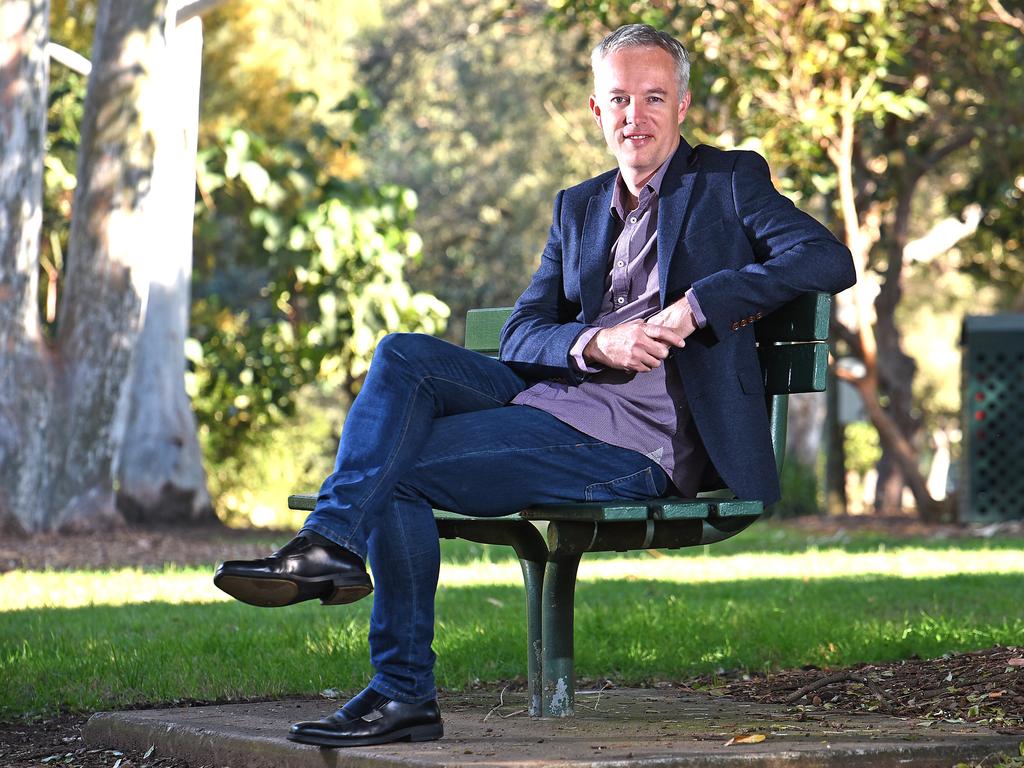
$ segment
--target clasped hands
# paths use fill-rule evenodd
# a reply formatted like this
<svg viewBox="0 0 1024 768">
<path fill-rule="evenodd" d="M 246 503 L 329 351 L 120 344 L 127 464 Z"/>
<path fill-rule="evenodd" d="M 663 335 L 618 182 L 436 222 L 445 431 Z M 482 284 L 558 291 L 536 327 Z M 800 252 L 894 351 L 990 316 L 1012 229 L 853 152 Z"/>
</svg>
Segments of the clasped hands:
<svg viewBox="0 0 1024 768">
<path fill-rule="evenodd" d="M 684 347 L 686 338 L 696 330 L 696 320 L 685 297 L 663 309 L 646 320 L 639 318 L 602 329 L 590 339 L 583 351 L 584 360 L 612 369 L 640 372 L 647 372 L 660 366 L 673 347 Z"/>
</svg>

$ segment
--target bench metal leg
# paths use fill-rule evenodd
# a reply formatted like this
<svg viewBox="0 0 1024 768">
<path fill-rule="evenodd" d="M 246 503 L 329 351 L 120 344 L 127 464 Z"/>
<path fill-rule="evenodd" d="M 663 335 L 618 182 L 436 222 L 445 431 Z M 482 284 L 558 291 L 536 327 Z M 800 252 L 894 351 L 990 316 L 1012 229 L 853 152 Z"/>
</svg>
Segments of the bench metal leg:
<svg viewBox="0 0 1024 768">
<path fill-rule="evenodd" d="M 575 678 L 574 671 L 574 592 L 578 567 L 581 557 L 580 553 L 561 555 L 552 553 L 548 559 L 544 580 L 543 623 L 543 715 L 551 717 L 567 717 L 574 715 Z"/>
<path fill-rule="evenodd" d="M 544 576 L 544 562 L 520 558 L 527 601 L 527 657 L 529 712 L 530 716 L 542 716 L 542 673 L 543 667 L 542 640 L 542 603 Z"/>
<path fill-rule="evenodd" d="M 490 520 L 468 519 L 464 520 L 438 519 L 437 524 L 440 536 L 447 538 L 460 538 L 480 543 L 510 545 L 515 549 L 522 569 L 527 605 L 527 659 L 529 710 L 530 716 L 540 716 L 542 712 L 542 673 L 543 669 L 542 636 L 542 598 L 548 549 L 543 537 L 533 524 L 522 520 Z"/>
</svg>

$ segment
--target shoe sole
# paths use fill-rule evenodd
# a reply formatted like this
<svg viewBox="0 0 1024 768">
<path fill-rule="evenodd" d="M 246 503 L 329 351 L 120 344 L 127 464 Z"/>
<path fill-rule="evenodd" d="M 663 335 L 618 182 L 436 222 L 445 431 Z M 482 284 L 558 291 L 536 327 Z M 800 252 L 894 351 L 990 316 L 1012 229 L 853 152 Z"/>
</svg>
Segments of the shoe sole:
<svg viewBox="0 0 1024 768">
<path fill-rule="evenodd" d="M 283 579 L 221 575 L 214 578 L 215 586 L 240 601 L 258 607 L 282 607 L 305 601 L 319 598 L 324 605 L 335 605 L 355 602 L 370 594 L 374 590 L 370 584 L 333 584 L 334 589 L 328 597 L 322 597 L 317 594 L 302 594 L 302 586 L 318 586 L 325 582 L 302 582 Z"/>
<path fill-rule="evenodd" d="M 377 745 L 398 742 L 423 742 L 437 740 L 443 737 L 443 727 L 441 723 L 431 725 L 415 726 L 380 735 L 355 738 L 335 738 L 313 735 L 301 736 L 293 734 L 288 734 L 287 739 L 294 742 L 316 746 L 336 748 Z"/>
</svg>

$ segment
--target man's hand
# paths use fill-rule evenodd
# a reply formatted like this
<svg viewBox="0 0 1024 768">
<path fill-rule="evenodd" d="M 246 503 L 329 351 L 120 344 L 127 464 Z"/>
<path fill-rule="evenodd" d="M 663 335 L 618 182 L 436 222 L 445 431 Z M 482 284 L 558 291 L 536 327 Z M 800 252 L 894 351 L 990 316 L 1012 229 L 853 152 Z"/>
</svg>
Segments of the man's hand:
<svg viewBox="0 0 1024 768">
<path fill-rule="evenodd" d="M 687 299 L 683 297 L 660 311 L 648 319 L 648 324 L 656 324 L 670 329 L 684 340 L 697 329 L 696 320 Z"/>
<path fill-rule="evenodd" d="M 647 372 L 660 366 L 662 361 L 667 357 L 672 347 L 682 347 L 684 343 L 683 337 L 670 328 L 637 319 L 601 330 L 590 339 L 583 351 L 583 357 L 588 361 L 614 369 L 638 372 Z"/>
</svg>

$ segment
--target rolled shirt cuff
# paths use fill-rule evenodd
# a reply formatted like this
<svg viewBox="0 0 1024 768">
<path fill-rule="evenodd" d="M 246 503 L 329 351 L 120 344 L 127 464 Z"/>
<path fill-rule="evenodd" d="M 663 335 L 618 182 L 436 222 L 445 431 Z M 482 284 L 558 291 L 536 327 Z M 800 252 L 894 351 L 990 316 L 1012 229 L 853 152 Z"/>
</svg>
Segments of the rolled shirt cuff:
<svg viewBox="0 0 1024 768">
<path fill-rule="evenodd" d="M 703 328 L 707 325 L 707 320 L 700 306 L 698 299 L 691 288 L 685 292 L 685 297 L 690 308 L 693 313 L 696 324 L 698 328 Z"/>
<path fill-rule="evenodd" d="M 583 331 L 578 337 L 570 349 L 570 358 L 578 371 L 584 373 L 597 373 L 604 369 L 600 367 L 594 367 L 589 365 L 583 356 L 583 351 L 589 342 L 602 328 L 597 327 L 592 327 Z"/>
</svg>

